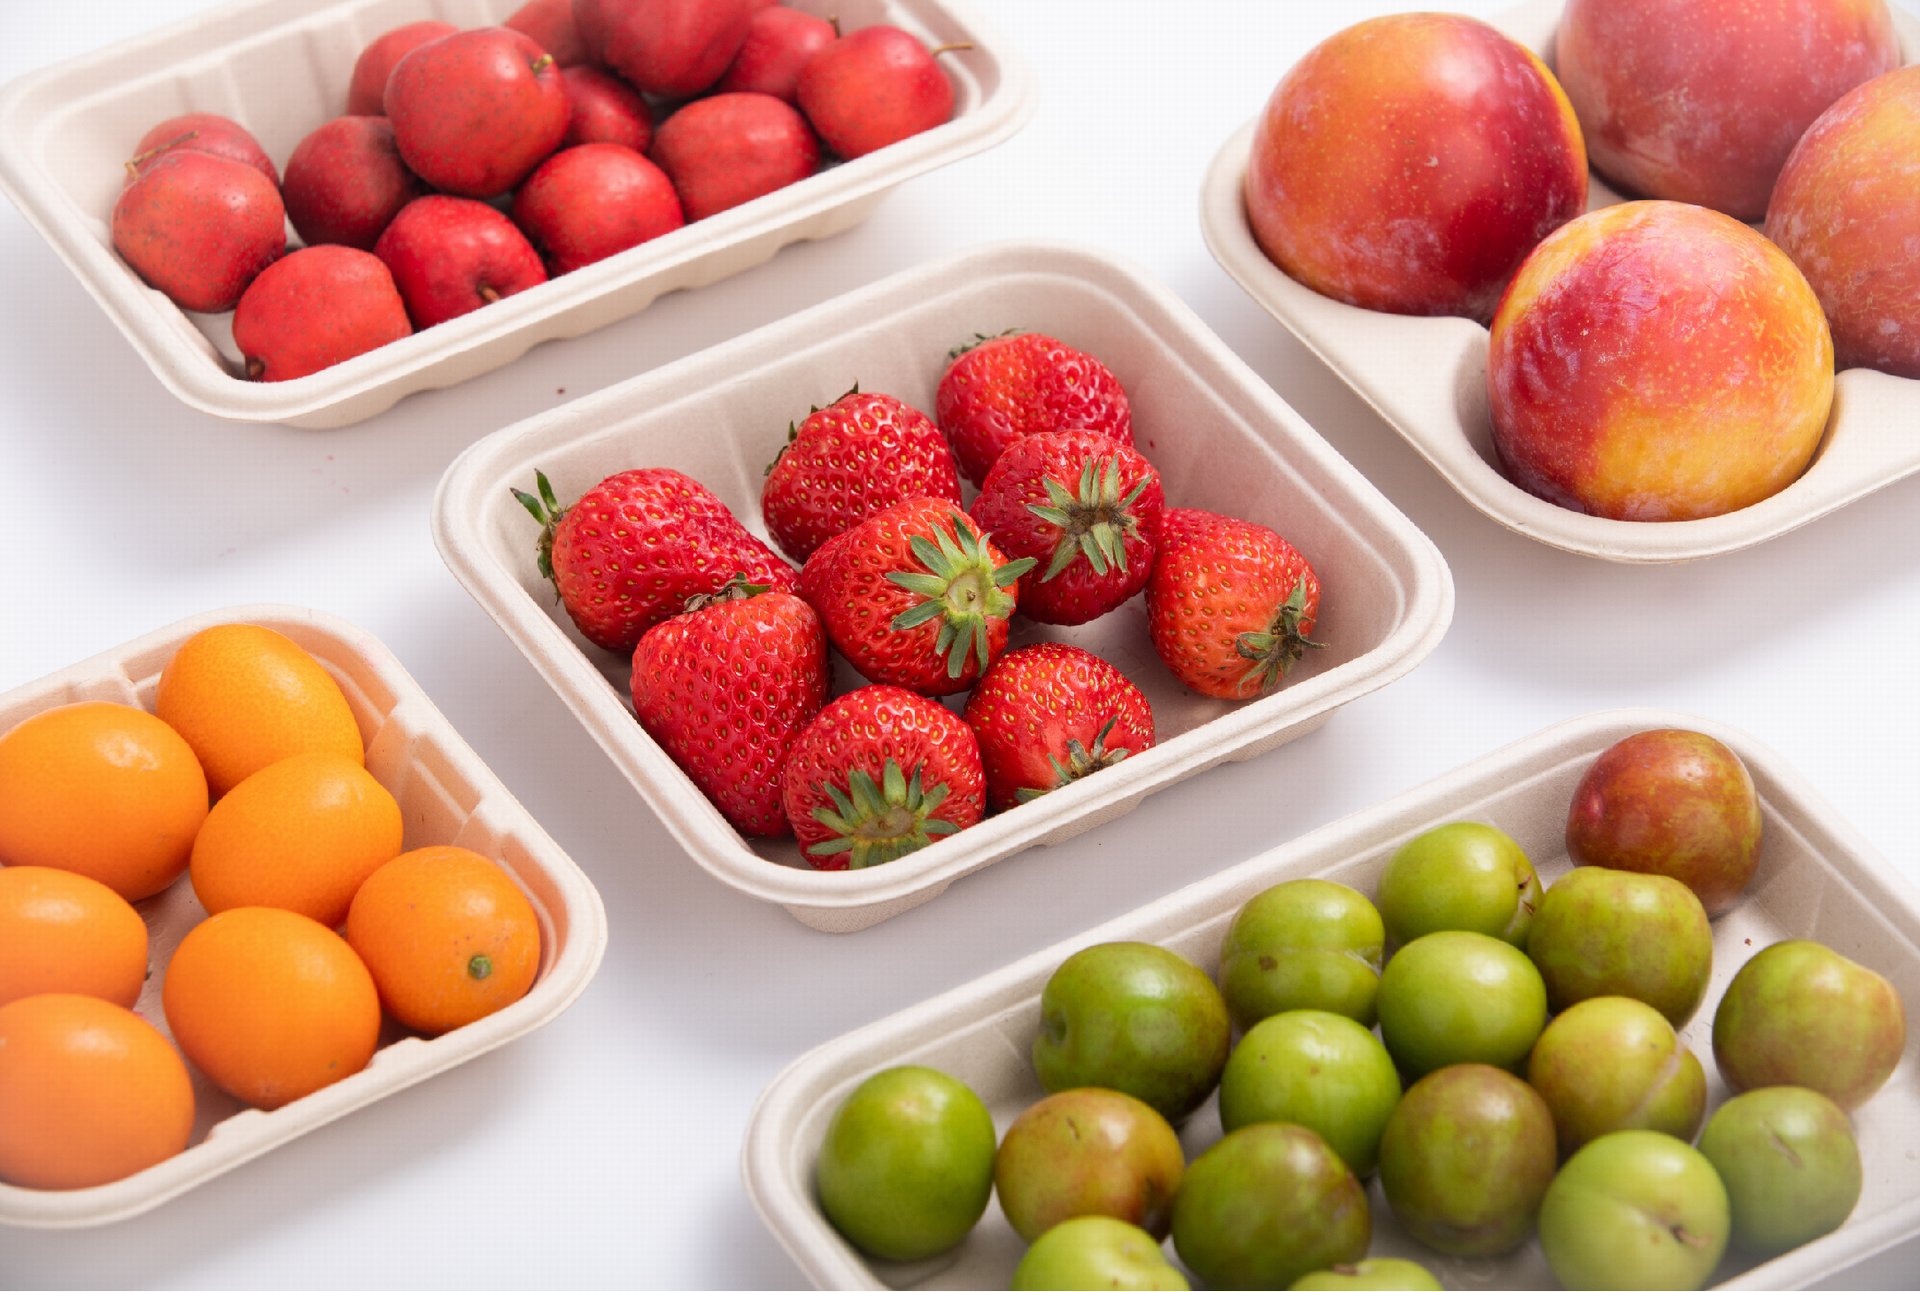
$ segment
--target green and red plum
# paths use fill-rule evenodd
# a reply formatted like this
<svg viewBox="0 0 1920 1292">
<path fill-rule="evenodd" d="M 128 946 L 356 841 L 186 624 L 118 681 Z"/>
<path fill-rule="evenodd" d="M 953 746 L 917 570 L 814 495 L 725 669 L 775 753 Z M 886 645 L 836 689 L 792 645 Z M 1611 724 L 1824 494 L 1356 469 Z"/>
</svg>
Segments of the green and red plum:
<svg viewBox="0 0 1920 1292">
<path fill-rule="evenodd" d="M 1654 1131 L 1625 1130 L 1599 1137 L 1572 1155 L 1548 1188 L 1538 1219 L 1541 1246 L 1555 1278 L 1567 1289 L 1696 1289 L 1704 1286 L 1725 1251 L 1731 1226 L 1727 1193 L 1709 1160 L 1683 1141 Z"/>
<path fill-rule="evenodd" d="M 1389 960 L 1381 980 L 1378 1003 L 1381 1032 L 1387 1050 L 1401 1069 L 1415 1078 L 1452 1064 L 1482 1063 L 1513 1070 L 1522 1064 L 1547 1021 L 1547 994 L 1540 973 L 1524 953 L 1500 939 L 1476 932 L 1449 930 L 1429 934 L 1402 947 Z"/>
<path fill-rule="evenodd" d="M 1494 936 L 1524 949 L 1542 887 L 1523 848 L 1504 831 L 1483 822 L 1457 821 L 1431 828 L 1405 843 L 1390 857 L 1378 883 L 1377 900 L 1388 934 L 1395 943 L 1404 944 L 1433 931 L 1468 930 Z"/>
<path fill-rule="evenodd" d="M 1775 943 L 1756 954 L 1735 974 L 1720 1002 L 1713 1020 L 1713 1052 L 1721 1075 L 1736 1092 L 1774 1085 L 1804 1086 L 1818 1091 L 1849 1112 L 1863 1103 L 1894 1073 L 1905 1046 L 1905 1014 L 1899 993 L 1885 977 L 1816 941 L 1798 939 Z"/>
<path fill-rule="evenodd" d="M 1269 1017 L 1252 1027 L 1234 1048 L 1219 1082 L 1219 1113 L 1225 1131 L 1261 1122 L 1287 1122 L 1305 1126 L 1320 1135 L 1362 1180 L 1374 1172 L 1381 1133 L 1403 1090 L 1390 1054 L 1369 1029 L 1342 1015 L 1320 1010 L 1295 1010 Z"/>
<path fill-rule="evenodd" d="M 1174 1207 L 1172 1234 L 1178 1256 L 1207 1287 L 1223 1289 L 1284 1287 L 1311 1271 L 1362 1259 L 1371 1241 L 1371 1219 L 1365 1191 L 1337 1154 L 1313 1131 L 1287 1123 L 1260 1123 L 1228 1133 L 1191 1163 Z"/>
<path fill-rule="evenodd" d="M 1375 1021 L 1375 998 L 1384 957 L 1385 932 L 1381 914 L 1367 897 L 1347 885 L 1310 878 L 1285 881 L 1251 897 L 1237 912 L 1223 943 L 1218 977 L 1220 988 L 1236 1024 L 1244 1030 L 1271 1015 L 1294 1009 L 1322 1009 L 1348 1017 L 1369 1028 Z"/>
<path fill-rule="evenodd" d="M 1726 1188 L 1731 1208 L 1732 1239 L 1737 1247 L 1767 1258 L 1837 1230 L 1852 1212 L 1864 1187 L 1861 1157 L 1847 1114 L 1824 1095 L 1803 1087 L 1772 1086 L 1737 1095 L 1718 1108 L 1701 1135 L 1697 1148 L 1712 1164 Z"/>
<path fill-rule="evenodd" d="M 1536 916 L 1526 950 L 1544 980 L 1550 1005 L 1557 1011 L 1597 996 L 1625 996 L 1650 1004 L 1678 1028 L 1691 1018 L 1706 995 L 1712 968 L 1713 936 L 1707 912 L 1692 890 L 1674 878 L 1600 867 L 1580 867 L 1549 885 Z"/>
<path fill-rule="evenodd" d="M 1009 1285 L 1014 1292 L 1043 1292 L 1047 1290 L 1101 1289 L 1186 1292 L 1190 1284 L 1168 1260 L 1158 1240 L 1137 1227 L 1106 1216 L 1086 1215 L 1064 1221 L 1041 1234 L 1028 1249 L 1015 1270 Z"/>
<path fill-rule="evenodd" d="M 1029 1243 L 1057 1224 L 1080 1215 L 1103 1215 L 1127 1222 L 1163 1239 L 1168 1231 L 1172 1201 L 1185 1169 L 1185 1155 L 1177 1135 L 1165 1118 L 1142 1101 L 1118 1091 L 1089 1087 L 1051 1094 L 1026 1108 L 1006 1130 L 994 1161 L 994 1180 L 1000 1204 L 1014 1230 Z"/>
<path fill-rule="evenodd" d="M 1415 1262 L 1403 1258 L 1376 1257 L 1345 1265 L 1339 1265 L 1305 1275 L 1291 1285 L 1289 1292 L 1361 1292 L 1365 1290 L 1384 1290 L 1399 1289 L 1405 1292 L 1440 1292 L 1443 1286 L 1429 1270 Z"/>
<path fill-rule="evenodd" d="M 1581 1001 L 1552 1019 L 1537 1041 L 1528 1061 L 1527 1079 L 1552 1110 L 1560 1151 L 1567 1155 L 1600 1135 L 1623 1129 L 1651 1129 L 1691 1142 L 1703 1119 L 1708 1091 L 1703 1066 L 1676 1034 L 1671 1023 L 1652 1006 L 1626 997 L 1604 996 Z"/>
</svg>

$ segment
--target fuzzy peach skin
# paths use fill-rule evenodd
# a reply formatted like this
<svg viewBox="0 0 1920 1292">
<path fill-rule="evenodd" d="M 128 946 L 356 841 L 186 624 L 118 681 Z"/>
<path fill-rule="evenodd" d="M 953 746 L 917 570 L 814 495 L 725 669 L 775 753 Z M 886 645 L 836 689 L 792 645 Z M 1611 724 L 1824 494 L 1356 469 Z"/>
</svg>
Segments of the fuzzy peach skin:
<svg viewBox="0 0 1920 1292">
<path fill-rule="evenodd" d="M 1698 203 L 1753 222 L 1764 216 L 1775 178 L 1801 135 L 1828 106 L 1854 87 L 1899 65 L 1899 46 L 1885 0 L 1568 0 L 1556 35 L 1554 67 L 1580 119 L 1594 168 L 1633 195 Z"/>
<path fill-rule="evenodd" d="M 1770 202 L 1764 232 L 1795 261 L 1819 297 L 1832 328 L 1838 367 L 1870 367 L 1908 378 L 1920 378 L 1920 64 L 1881 76 L 1844 96 L 1815 122 L 1789 157 Z"/>
<path fill-rule="evenodd" d="M 1575 220 L 1544 241 L 1516 274 L 1492 322 L 1487 380 L 1496 450 L 1510 477 L 1525 490 L 1567 508 L 1615 519 L 1650 521 L 1693 519 L 1738 510 L 1775 493 L 1801 474 L 1820 442 L 1833 396 L 1833 351 L 1829 330 L 1812 289 L 1784 253 L 1746 225 L 1704 207 L 1644 200 L 1603 208 Z"/>
<path fill-rule="evenodd" d="M 1586 208 L 1587 157 L 1573 110 L 1552 74 L 1532 53 L 1485 23 L 1456 14 L 1412 13 L 1367 20 L 1333 35 L 1302 58 L 1275 87 L 1257 124 L 1244 191 L 1249 226 L 1266 255 L 1292 277 L 1326 296 L 1366 308 L 1415 315 L 1456 314 L 1486 322 L 1514 268 L 1542 238 Z"/>
</svg>

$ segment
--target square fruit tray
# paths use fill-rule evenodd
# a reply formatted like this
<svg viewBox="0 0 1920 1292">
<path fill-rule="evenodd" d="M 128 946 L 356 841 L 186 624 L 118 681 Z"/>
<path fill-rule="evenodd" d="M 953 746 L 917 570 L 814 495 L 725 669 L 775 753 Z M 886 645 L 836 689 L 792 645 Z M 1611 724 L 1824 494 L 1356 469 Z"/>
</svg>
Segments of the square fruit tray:
<svg viewBox="0 0 1920 1292">
<path fill-rule="evenodd" d="M 351 1077 L 270 1112 L 248 1108 L 193 1072 L 196 1121 L 189 1147 L 170 1159 L 111 1184 L 66 1191 L 44 1191 L 0 1183 L 0 1223 L 49 1228 L 93 1226 L 134 1216 L 351 1111 L 506 1043 L 554 1019 L 577 998 L 597 970 L 607 941 L 606 917 L 595 888 L 454 730 L 394 656 L 379 641 L 346 622 L 296 606 L 252 605 L 205 613 L 174 624 L 0 695 L 0 732 L 54 705 L 103 700 L 150 708 L 161 669 L 188 637 L 217 623 L 246 622 L 277 630 L 313 654 L 342 687 L 365 739 L 368 770 L 396 797 L 403 815 L 405 849 L 443 843 L 467 847 L 501 863 L 526 893 L 539 916 L 542 947 L 538 976 L 526 996 L 494 1014 L 430 1040 L 386 1025 L 370 1065 Z M 166 961 L 185 934 L 206 915 L 185 876 L 161 893 L 136 904 L 148 926 L 153 967 L 135 1010 L 164 1033 L 168 1030 L 160 999 Z"/>
<path fill-rule="evenodd" d="M 1372 893 L 1388 856 L 1408 837 L 1458 818 L 1490 822 L 1514 836 L 1548 884 L 1569 868 L 1564 843 L 1565 817 L 1575 784 L 1592 760 L 1611 743 L 1639 730 L 1675 725 L 1711 733 L 1736 751 L 1751 770 L 1762 805 L 1764 839 L 1759 872 L 1738 905 L 1714 923 L 1715 962 L 1706 1002 L 1681 1034 L 1708 1072 L 1710 1109 L 1728 1095 L 1711 1055 L 1712 1010 L 1739 965 L 1770 942 L 1793 937 L 1815 938 L 1889 978 L 1909 1004 L 1920 999 L 1920 897 L 1772 753 L 1742 734 L 1686 714 L 1638 709 L 1594 713 L 1547 729 L 1394 799 L 1335 822 L 975 981 L 829 1042 L 794 1062 L 762 1093 L 746 1130 L 742 1164 L 746 1189 L 763 1219 L 805 1274 L 820 1287 L 1005 1287 L 1024 1248 L 994 1203 L 963 1245 L 939 1259 L 907 1266 L 870 1262 L 841 1238 L 818 1209 L 812 1185 L 813 1164 L 832 1113 L 856 1084 L 877 1070 L 908 1062 L 936 1067 L 969 1084 L 990 1107 L 999 1131 L 1043 1093 L 1027 1057 L 1039 1027 L 1039 996 L 1052 971 L 1076 949 L 1102 941 L 1141 940 L 1163 944 L 1213 973 L 1228 924 L 1247 899 L 1282 880 L 1318 875 Z M 1920 1260 L 1920 1173 L 1914 1172 L 1914 1127 L 1920 1124 L 1920 1034 L 1913 1031 L 1891 1082 L 1852 1115 L 1864 1164 L 1864 1192 L 1849 1222 L 1832 1234 L 1758 1266 L 1731 1256 L 1716 1273 L 1729 1286 L 1787 1289 L 1826 1279 L 1843 1286 L 1847 1269 L 1905 1243 L 1910 1261 Z M 1399 1230 L 1375 1181 L 1370 1186 L 1374 1255 L 1398 1255 L 1424 1263 L 1449 1287 L 1535 1288 L 1555 1286 L 1536 1240 L 1499 1261 L 1439 1258 Z M 1220 1136 L 1217 1107 L 1210 1098 L 1181 1132 L 1190 1158 Z"/>
<path fill-rule="evenodd" d="M 1245 218 L 1242 190 L 1256 124 L 1252 120 L 1225 141 L 1201 185 L 1201 228 L 1209 249 L 1231 278 L 1333 370 L 1480 512 L 1520 534 L 1562 550 L 1625 563 L 1677 562 L 1738 551 L 1778 536 L 1920 470 L 1920 441 L 1910 430 L 1920 419 L 1920 382 L 1864 368 L 1839 372 L 1827 433 L 1810 466 L 1795 482 L 1766 500 L 1721 516 L 1686 521 L 1635 522 L 1585 515 L 1528 494 L 1502 474 L 1493 445 L 1485 385 L 1488 329 L 1459 317 L 1415 317 L 1362 309 L 1325 297 L 1287 276 L 1257 246 Z M 1534 0 L 1490 20 L 1548 62 L 1564 0 Z M 1893 16 L 1907 61 L 1920 54 L 1920 24 L 1894 6 Z M 1611 205 L 1622 198 L 1593 175 L 1588 207 Z"/>
<path fill-rule="evenodd" d="M 410 393 L 451 385 L 512 361 L 540 342 L 584 333 L 639 311 L 668 291 L 704 286 L 764 262 L 790 242 L 834 236 L 867 218 L 890 188 L 917 175 L 999 143 L 1022 126 L 1033 105 L 1029 73 L 1013 51 L 956 0 L 795 0 L 794 7 L 836 16 L 846 30 L 887 21 L 936 44 L 971 40 L 973 47 L 941 58 L 956 88 L 955 117 L 941 126 L 440 325 L 307 377 L 277 384 L 246 381 L 230 333 L 230 314 L 189 314 L 143 283 L 113 250 L 108 222 L 130 148 L 148 127 L 172 115 L 201 110 L 230 116 L 251 130 L 279 166 L 307 132 L 343 112 L 350 69 L 366 42 L 402 23 L 433 17 L 464 28 L 500 22 L 518 7 L 518 0 L 363 0 L 317 5 L 304 0 L 241 0 L 236 4 L 21 78 L 0 93 L 0 186 L 79 278 L 169 390 L 194 409 L 240 421 L 332 427 L 372 417 Z"/>
<path fill-rule="evenodd" d="M 1170 294 L 1111 261 L 1080 249 L 1042 244 L 994 246 L 897 275 L 669 366 L 502 430 L 471 446 L 445 473 L 435 503 L 435 538 L 449 568 L 574 712 L 695 860 L 722 881 L 830 932 L 860 929 L 932 898 L 957 878 L 1035 844 L 1059 841 L 1124 813 L 1149 793 L 1225 760 L 1248 758 L 1315 728 L 1340 705 L 1404 674 L 1436 646 L 1452 616 L 1453 582 L 1437 549 Z M 748 844 L 636 723 L 627 700 L 628 661 L 584 643 L 535 566 L 535 525 L 511 495 L 544 469 L 564 504 L 612 472 L 645 465 L 673 466 L 701 481 L 761 538 L 759 498 L 764 469 L 784 444 L 787 426 L 858 384 L 928 411 L 950 347 L 1015 326 L 1049 333 L 1104 360 L 1130 393 L 1137 445 L 1161 472 L 1169 505 L 1203 507 L 1270 524 L 1314 562 L 1326 591 L 1316 636 L 1326 641 L 1275 694 L 1232 706 L 1181 689 L 1149 646 L 1141 598 L 1080 629 L 1043 631 L 1016 620 L 1013 646 L 1044 636 L 1071 641 L 1108 658 L 1149 694 L 1161 742 L 1153 749 L 888 864 L 860 871 L 818 872 L 805 866 L 792 842 Z M 837 691 L 853 682 L 843 667 Z"/>
</svg>

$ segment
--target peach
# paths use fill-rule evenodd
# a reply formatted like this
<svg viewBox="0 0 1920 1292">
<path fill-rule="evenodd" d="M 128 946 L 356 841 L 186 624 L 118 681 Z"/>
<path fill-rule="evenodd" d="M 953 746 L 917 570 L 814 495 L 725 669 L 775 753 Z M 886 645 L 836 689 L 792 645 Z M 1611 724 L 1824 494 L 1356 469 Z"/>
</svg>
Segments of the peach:
<svg viewBox="0 0 1920 1292">
<path fill-rule="evenodd" d="M 1765 231 L 1800 267 L 1827 312 L 1839 367 L 1865 366 L 1908 378 L 1920 377 L 1920 65 L 1902 68 L 1856 88 L 1833 105 L 1808 129 L 1782 169 L 1767 211 Z"/>
<path fill-rule="evenodd" d="M 1593 164 L 1601 175 L 1638 195 L 1697 203 L 1753 222 L 1763 217 L 1776 176 L 1802 133 L 1843 93 L 1899 65 L 1898 43 L 1884 0 L 1569 0 L 1555 38 L 1555 67 L 1584 129 Z"/>
<path fill-rule="evenodd" d="M 1487 377 L 1495 449 L 1510 478 L 1529 492 L 1565 507 L 1613 519 L 1648 521 L 1694 519 L 1733 511 L 1769 497 L 1799 476 L 1820 443 L 1833 395 L 1833 349 L 1828 327 L 1812 289 L 1784 253 L 1751 228 L 1702 206 L 1644 200 L 1602 208 L 1573 221 L 1543 242 L 1515 275 L 1492 322 Z"/>
<path fill-rule="evenodd" d="M 1257 124 L 1245 186 L 1247 217 L 1259 246 L 1282 270 L 1318 292 L 1364 308 L 1417 315 L 1454 314 L 1486 322 L 1513 270 L 1541 239 L 1585 209 L 1588 179 L 1585 148 L 1571 107 L 1553 76 L 1533 54 L 1485 23 L 1459 15 L 1414 12 L 1365 21 L 1339 32 L 1309 52 L 1276 86 Z"/>
</svg>

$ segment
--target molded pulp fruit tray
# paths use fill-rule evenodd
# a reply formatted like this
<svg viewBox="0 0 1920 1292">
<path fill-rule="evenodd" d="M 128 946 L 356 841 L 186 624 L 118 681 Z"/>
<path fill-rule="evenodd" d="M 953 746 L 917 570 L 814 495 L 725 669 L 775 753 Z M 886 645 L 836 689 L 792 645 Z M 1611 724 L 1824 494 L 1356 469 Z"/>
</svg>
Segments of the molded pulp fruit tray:
<svg viewBox="0 0 1920 1292">
<path fill-rule="evenodd" d="M 1432 544 L 1170 294 L 1108 260 L 1075 248 L 1023 244 L 990 248 L 906 272 L 631 381 L 501 430 L 469 448 L 444 475 L 435 505 L 435 536 L 447 565 L 578 716 L 695 860 L 726 884 L 784 907 L 811 926 L 839 932 L 864 927 L 935 896 L 956 878 L 1034 844 L 1057 841 L 1120 815 L 1148 793 L 1224 760 L 1248 758 L 1316 727 L 1335 707 L 1405 674 L 1438 643 L 1452 615 L 1452 579 Z M 1131 397 L 1137 445 L 1161 473 L 1169 506 L 1204 507 L 1268 524 L 1289 538 L 1318 569 L 1325 592 L 1316 636 L 1324 641 L 1274 694 L 1238 705 L 1202 698 L 1179 687 L 1149 646 L 1142 597 L 1080 629 L 1042 631 L 1015 618 L 1014 646 L 1043 636 L 1073 641 L 1111 660 L 1150 696 L 1160 742 L 1157 747 L 888 864 L 859 871 L 813 872 L 790 841 L 751 845 L 727 823 L 633 719 L 627 694 L 627 660 L 585 644 L 535 567 L 536 528 L 509 489 L 533 489 L 535 469 L 545 470 L 563 504 L 619 469 L 673 466 L 712 488 L 750 529 L 765 538 L 758 501 L 764 470 L 785 443 L 788 426 L 858 385 L 929 411 L 950 347 L 1014 327 L 1046 332 L 1105 360 Z M 843 666 L 837 690 L 854 682 Z"/>
<path fill-rule="evenodd" d="M 1646 563 L 1688 560 L 1744 549 L 1791 530 L 1920 470 L 1920 383 L 1864 368 L 1839 372 L 1827 433 L 1813 461 L 1798 480 L 1766 500 L 1721 516 L 1673 522 L 1633 522 L 1586 515 L 1530 495 L 1503 475 L 1493 446 L 1485 385 L 1488 330 L 1471 320 L 1454 317 L 1417 317 L 1367 310 L 1325 297 L 1295 281 L 1265 257 L 1246 224 L 1242 191 L 1255 125 L 1251 120 L 1222 146 L 1203 181 L 1200 224 L 1210 251 L 1233 279 L 1349 385 L 1479 511 L 1507 527 L 1552 547 L 1614 561 Z M 1552 64 L 1551 48 L 1564 0 L 1537 0 L 1493 19 L 1493 23 Z M 1907 61 L 1920 52 L 1920 25 L 1895 6 L 1891 9 Z M 1590 209 L 1622 200 L 1595 175 L 1590 186 Z"/>
<path fill-rule="evenodd" d="M 862 222 L 895 184 L 1003 141 L 1023 124 L 1033 104 L 1028 72 L 1009 48 L 956 0 L 794 0 L 794 7 L 836 16 L 845 30 L 884 22 L 901 26 L 933 44 L 970 41 L 974 47 L 941 57 L 957 93 L 953 121 L 464 316 L 304 378 L 278 384 L 245 381 L 230 334 L 230 315 L 189 315 L 146 286 L 112 250 L 108 221 L 131 147 L 152 124 L 189 110 L 221 113 L 249 128 L 280 167 L 304 134 L 343 112 L 352 63 L 369 40 L 402 23 L 433 17 L 466 28 L 501 22 L 519 7 L 518 0 L 356 0 L 318 5 L 305 0 L 243 0 L 195 19 L 22 78 L 0 95 L 0 190 L 4 190 L 76 274 L 170 391 L 195 409 L 238 420 L 320 427 L 348 424 L 379 413 L 407 394 L 453 384 L 511 362 L 539 342 L 584 333 L 634 313 L 669 291 L 702 286 L 762 263 L 791 241 L 829 237 Z"/>
<path fill-rule="evenodd" d="M 1372 894 L 1385 861 L 1400 844 L 1425 829 L 1460 818 L 1487 821 L 1512 834 L 1549 884 L 1568 869 L 1563 830 L 1574 785 L 1605 747 L 1638 730 L 1675 725 L 1709 732 L 1738 752 L 1752 772 L 1765 816 L 1760 871 L 1736 907 L 1714 922 L 1715 962 L 1706 1001 L 1681 1034 L 1708 1072 L 1710 1109 L 1728 1096 L 1711 1055 L 1712 1012 L 1731 977 L 1748 958 L 1775 940 L 1813 938 L 1889 977 L 1909 1005 L 1920 998 L 1920 899 L 1868 845 L 1802 786 L 1778 757 L 1745 736 L 1684 713 L 1624 709 L 1589 715 L 1546 730 L 1417 789 L 1294 840 L 1001 970 L 824 1045 L 795 1062 L 766 1089 L 748 1125 L 743 1156 L 745 1184 L 764 1220 L 812 1281 L 822 1287 L 1005 1287 L 1024 1248 L 994 1201 L 970 1237 L 952 1254 L 916 1265 L 871 1264 L 833 1231 L 813 1200 L 812 1167 L 833 1111 L 861 1079 L 895 1064 L 928 1064 L 966 1082 L 988 1103 L 999 1131 L 1043 1093 L 1027 1057 L 1038 1030 L 1040 993 L 1052 971 L 1076 949 L 1099 942 L 1136 939 L 1163 944 L 1213 973 L 1226 929 L 1242 904 L 1274 883 L 1305 876 L 1326 877 Z M 1732 1286 L 1783 1289 L 1828 1279 L 1843 1287 L 1846 1269 L 1905 1241 L 1915 1261 L 1920 1253 L 1920 1029 L 1909 1029 L 1907 1048 L 1890 1082 L 1852 1115 L 1864 1162 L 1864 1192 L 1842 1229 L 1757 1267 L 1731 1256 L 1716 1274 Z M 1374 1255 L 1397 1255 L 1423 1262 L 1449 1287 L 1537 1288 L 1555 1286 L 1536 1241 L 1498 1262 L 1440 1258 L 1398 1230 L 1376 1181 L 1370 1185 Z M 1210 1098 L 1182 1131 L 1189 1159 L 1220 1137 L 1217 1107 Z"/>
<path fill-rule="evenodd" d="M 0 696 L 0 733 L 43 709 L 83 701 L 126 702 L 150 710 L 160 671 L 182 643 L 205 627 L 233 621 L 262 625 L 288 636 L 317 658 L 342 686 L 365 739 L 368 770 L 396 797 L 403 815 L 405 849 L 444 843 L 469 848 L 501 863 L 528 896 L 539 916 L 542 947 L 539 973 L 527 996 L 492 1015 L 429 1040 L 386 1025 L 373 1060 L 363 1071 L 273 1111 L 249 1109 L 214 1087 L 192 1068 L 197 1117 L 190 1147 L 166 1161 L 111 1184 L 68 1191 L 45 1191 L 0 1184 L 0 1222 L 39 1227 L 79 1227 L 130 1217 L 353 1110 L 512 1040 L 548 1022 L 573 1002 L 598 968 L 608 935 L 601 899 L 586 878 L 456 733 L 394 656 L 377 640 L 344 621 L 290 606 L 237 606 L 184 620 Z M 165 963 L 183 936 L 206 915 L 185 876 L 160 894 L 136 904 L 149 926 L 152 971 L 135 1008 L 166 1033 L 160 999 Z"/>
</svg>

